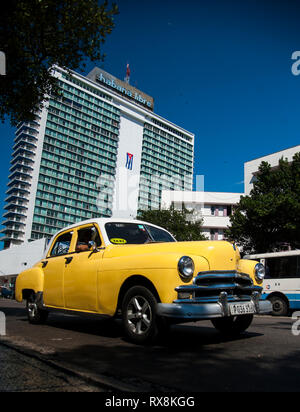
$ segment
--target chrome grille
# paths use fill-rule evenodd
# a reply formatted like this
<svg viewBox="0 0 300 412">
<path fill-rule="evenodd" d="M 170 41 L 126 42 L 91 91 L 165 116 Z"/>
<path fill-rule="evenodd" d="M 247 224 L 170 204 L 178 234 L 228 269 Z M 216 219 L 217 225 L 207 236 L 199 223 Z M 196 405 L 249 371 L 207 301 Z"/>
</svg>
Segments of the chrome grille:
<svg viewBox="0 0 300 412">
<path fill-rule="evenodd" d="M 195 277 L 192 285 L 184 285 L 180 286 L 175 289 L 179 294 L 186 293 L 190 293 L 190 299 L 184 299 L 185 303 L 206 302 L 214 302 L 218 301 L 221 293 L 226 292 L 228 301 L 249 301 L 254 292 L 261 292 L 262 288 L 254 285 L 252 279 L 246 274 L 233 271 L 209 271 L 205 272 L 199 272 L 197 276 Z"/>
</svg>

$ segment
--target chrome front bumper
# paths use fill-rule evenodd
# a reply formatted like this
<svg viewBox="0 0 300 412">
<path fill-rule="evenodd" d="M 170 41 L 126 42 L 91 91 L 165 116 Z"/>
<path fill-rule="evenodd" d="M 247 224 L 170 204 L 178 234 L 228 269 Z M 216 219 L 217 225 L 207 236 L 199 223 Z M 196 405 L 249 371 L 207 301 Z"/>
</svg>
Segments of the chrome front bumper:
<svg viewBox="0 0 300 412">
<path fill-rule="evenodd" d="M 157 314 L 162 317 L 186 320 L 202 320 L 230 316 L 230 310 L 226 292 L 221 292 L 221 293 L 217 302 L 201 303 L 191 303 L 185 302 L 166 304 L 160 302 L 157 306 Z M 265 300 L 260 300 L 260 293 L 255 292 L 249 301 L 253 302 L 255 309 L 255 314 L 267 314 L 272 312 L 272 306 L 270 302 Z M 244 301 L 235 301 L 236 304 L 246 302 Z"/>
</svg>

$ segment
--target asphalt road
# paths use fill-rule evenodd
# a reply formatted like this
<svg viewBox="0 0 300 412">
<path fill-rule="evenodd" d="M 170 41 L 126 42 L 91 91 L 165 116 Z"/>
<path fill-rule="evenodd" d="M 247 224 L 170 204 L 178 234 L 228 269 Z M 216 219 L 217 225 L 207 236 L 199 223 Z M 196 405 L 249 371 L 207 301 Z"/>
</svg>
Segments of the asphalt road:
<svg viewBox="0 0 300 412">
<path fill-rule="evenodd" d="M 226 339 L 219 334 L 208 321 L 173 326 L 168 336 L 151 346 L 139 346 L 131 344 L 123 338 L 120 323 L 59 314 L 51 314 L 46 325 L 32 325 L 28 323 L 24 305 L 12 301 L 0 299 L 0 310 L 6 314 L 7 335 L 0 337 L 0 363 L 7 365 L 16 365 L 18 361 L 6 356 L 1 344 L 10 345 L 31 356 L 38 362 L 47 362 L 46 366 L 59 366 L 63 372 L 55 372 L 51 369 L 55 379 L 67 379 L 62 373 L 71 370 L 91 383 L 97 383 L 104 388 L 115 388 L 125 391 L 163 391 L 192 392 L 223 391 L 227 392 L 252 391 L 300 391 L 300 336 L 294 336 L 292 332 L 292 324 L 296 321 L 291 318 L 279 318 L 268 316 L 261 317 L 257 316 L 247 332 L 237 338 Z M 74 390 L 95 390 L 80 383 L 73 385 Z M 65 390 L 72 390 L 72 385 L 65 381 Z M 35 379 L 34 387 L 38 387 L 38 379 Z M 41 376 L 41 388 L 45 387 Z M 300 324 L 296 329 L 300 331 Z"/>
<path fill-rule="evenodd" d="M 104 390 L 83 380 L 48 365 L 44 362 L 37 359 L 31 356 L 26 356 L 11 348 L 4 346 L 0 344 L 0 392 L 102 392 Z"/>
</svg>

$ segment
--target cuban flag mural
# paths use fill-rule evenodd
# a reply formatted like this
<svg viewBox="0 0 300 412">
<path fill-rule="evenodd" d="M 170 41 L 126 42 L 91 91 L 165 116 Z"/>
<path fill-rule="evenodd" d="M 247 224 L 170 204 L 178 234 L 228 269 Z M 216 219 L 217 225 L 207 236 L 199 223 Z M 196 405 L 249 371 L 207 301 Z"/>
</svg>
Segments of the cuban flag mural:
<svg viewBox="0 0 300 412">
<path fill-rule="evenodd" d="M 127 152 L 126 164 L 125 166 L 128 170 L 132 170 L 133 164 L 133 154 Z"/>
</svg>

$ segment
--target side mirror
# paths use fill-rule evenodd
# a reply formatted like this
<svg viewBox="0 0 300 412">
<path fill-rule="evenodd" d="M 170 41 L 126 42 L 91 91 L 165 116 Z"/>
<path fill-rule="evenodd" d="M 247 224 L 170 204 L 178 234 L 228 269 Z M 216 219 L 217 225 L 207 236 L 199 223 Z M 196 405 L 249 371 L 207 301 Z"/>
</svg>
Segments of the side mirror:
<svg viewBox="0 0 300 412">
<path fill-rule="evenodd" d="M 88 245 L 90 249 L 91 247 L 93 252 L 98 252 L 99 250 L 95 241 L 90 241 L 89 240 Z"/>
</svg>

